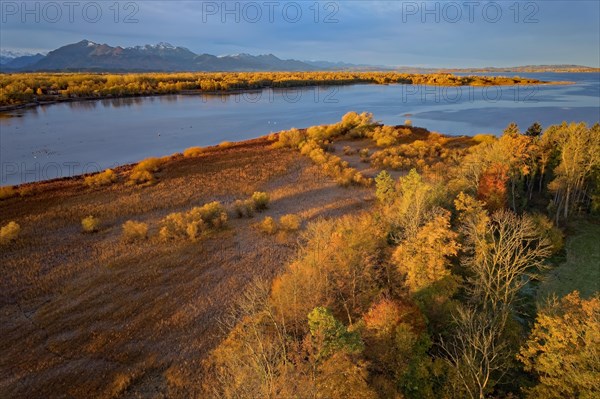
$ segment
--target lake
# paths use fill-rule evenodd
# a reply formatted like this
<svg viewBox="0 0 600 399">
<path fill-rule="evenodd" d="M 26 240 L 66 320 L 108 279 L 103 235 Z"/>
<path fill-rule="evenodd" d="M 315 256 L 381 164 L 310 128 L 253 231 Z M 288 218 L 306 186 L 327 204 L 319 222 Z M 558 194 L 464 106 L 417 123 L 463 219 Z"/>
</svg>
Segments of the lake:
<svg viewBox="0 0 600 399">
<path fill-rule="evenodd" d="M 600 74 L 539 73 L 517 75 L 548 81 L 572 81 L 574 85 L 553 85 L 510 87 L 447 87 L 403 85 L 362 85 L 279 90 L 267 89 L 251 93 L 223 95 L 178 95 L 61 103 L 0 113 L 0 185 L 12 185 L 97 171 L 136 161 L 151 156 L 162 156 L 183 151 L 186 147 L 215 145 L 223 141 L 239 141 L 286 129 L 336 122 L 348 111 L 371 111 L 376 119 L 388 124 L 401 124 L 409 118 L 414 125 L 442 133 L 455 135 L 484 133 L 499 134 L 513 120 L 524 130 L 536 120 L 544 127 L 564 121 L 582 121 L 592 124 L 600 120 Z"/>
</svg>

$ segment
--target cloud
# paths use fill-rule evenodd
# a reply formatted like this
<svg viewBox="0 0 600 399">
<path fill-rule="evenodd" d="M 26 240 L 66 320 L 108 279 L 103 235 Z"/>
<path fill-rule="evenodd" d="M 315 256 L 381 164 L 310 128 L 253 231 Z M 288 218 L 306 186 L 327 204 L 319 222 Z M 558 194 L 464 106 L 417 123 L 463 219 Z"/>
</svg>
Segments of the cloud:
<svg viewBox="0 0 600 399">
<path fill-rule="evenodd" d="M 243 52 L 256 53 L 273 53 L 284 58 L 321 59 L 359 63 L 403 65 L 458 66 L 515 65 L 529 63 L 577 63 L 597 66 L 599 61 L 599 2 L 580 1 L 495 2 L 419 1 L 366 1 L 274 2 L 265 0 L 238 2 L 210 1 L 174 1 L 100 2 L 102 15 L 98 21 L 90 22 L 91 7 L 83 14 L 84 5 L 94 2 L 80 2 L 71 22 L 64 11 L 61 20 L 52 22 L 41 8 L 36 22 L 33 13 L 24 15 L 20 8 L 15 15 L 11 7 L 22 8 L 22 2 L 2 1 L 0 47 L 5 48 L 31 48 L 48 50 L 86 38 L 98 42 L 127 46 L 164 41 L 186 47 L 195 52 L 218 54 Z M 43 2 L 30 2 L 43 7 Z M 456 20 L 459 10 L 461 18 Z"/>
</svg>

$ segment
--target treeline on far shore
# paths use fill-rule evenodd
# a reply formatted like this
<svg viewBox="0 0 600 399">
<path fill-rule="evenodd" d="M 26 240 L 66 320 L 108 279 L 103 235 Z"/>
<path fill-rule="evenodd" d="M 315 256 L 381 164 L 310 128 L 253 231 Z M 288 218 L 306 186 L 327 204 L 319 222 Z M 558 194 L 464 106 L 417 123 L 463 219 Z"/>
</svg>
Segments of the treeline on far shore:
<svg viewBox="0 0 600 399">
<path fill-rule="evenodd" d="M 86 98 L 121 97 L 144 95 L 175 94 L 189 91 L 210 92 L 221 92 L 270 88 L 287 88 L 291 87 L 363 84 L 406 84 L 452 86 L 467 86 L 523 85 L 545 83 L 538 80 L 518 77 L 458 76 L 450 74 L 414 74 L 391 72 L 226 72 L 174 73 L 137 73 L 123 74 L 101 73 L 34 73 L 0 74 L 0 106 L 17 106 L 34 103 Z"/>
</svg>

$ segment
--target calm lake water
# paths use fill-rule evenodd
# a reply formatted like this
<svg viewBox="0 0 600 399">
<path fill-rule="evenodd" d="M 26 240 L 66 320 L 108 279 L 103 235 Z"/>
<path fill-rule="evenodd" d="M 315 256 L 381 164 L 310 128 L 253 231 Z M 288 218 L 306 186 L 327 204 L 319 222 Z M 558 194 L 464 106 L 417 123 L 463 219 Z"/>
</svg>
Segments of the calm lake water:
<svg viewBox="0 0 600 399">
<path fill-rule="evenodd" d="M 348 111 L 368 111 L 385 124 L 402 124 L 408 118 L 414 125 L 451 135 L 487 133 L 498 134 L 513 120 L 524 130 L 534 121 L 539 121 L 544 127 L 564 121 L 584 121 L 592 125 L 600 120 L 600 74 L 568 74 L 545 73 L 518 75 L 548 81 L 572 81 L 576 84 L 526 87 L 448 88 L 429 86 L 387 85 L 359 85 L 342 87 L 293 89 L 229 95 L 183 95 L 103 100 L 56 104 L 0 114 L 0 185 L 17 184 L 96 171 L 139 160 L 149 156 L 161 156 L 179 152 L 190 146 L 204 146 L 256 137 L 284 129 L 336 122 Z"/>
</svg>

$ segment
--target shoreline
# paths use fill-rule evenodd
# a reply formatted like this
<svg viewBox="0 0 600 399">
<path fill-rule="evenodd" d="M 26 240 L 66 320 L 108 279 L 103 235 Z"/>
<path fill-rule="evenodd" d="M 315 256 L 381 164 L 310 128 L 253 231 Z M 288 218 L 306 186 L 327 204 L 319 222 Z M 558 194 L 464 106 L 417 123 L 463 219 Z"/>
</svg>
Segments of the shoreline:
<svg viewBox="0 0 600 399">
<path fill-rule="evenodd" d="M 29 182 L 10 185 L 0 185 L 0 188 L 12 187 L 13 189 L 30 188 L 34 188 L 37 186 L 49 185 L 57 183 L 74 182 L 78 180 L 83 180 L 85 177 L 95 175 L 109 169 L 113 170 L 116 174 L 120 174 L 128 172 L 145 159 L 140 159 L 136 161 L 123 164 L 115 167 L 104 169 L 98 172 L 79 174 Z M 269 137 L 270 133 L 257 137 L 243 140 L 230 142 L 231 144 L 227 146 L 216 145 L 201 147 L 207 154 L 215 153 L 220 150 L 225 152 L 231 149 L 258 145 L 266 142 L 270 142 Z M 186 158 L 182 151 L 174 153 L 156 157 L 165 160 L 176 160 Z M 273 134 L 279 134 L 279 132 L 274 132 Z"/>
<path fill-rule="evenodd" d="M 57 95 L 55 99 L 10 105 L 0 106 L 0 117 L 4 113 L 22 109 L 27 109 L 56 104 L 65 103 L 122 99 L 135 98 L 145 98 L 160 97 L 176 95 L 196 96 L 203 95 L 221 95 L 226 96 L 231 95 L 260 92 L 267 89 L 276 90 L 301 89 L 328 87 L 342 87 L 360 85 L 378 85 L 382 86 L 401 85 L 412 85 L 403 83 L 386 83 L 356 82 L 336 85 L 332 84 L 317 85 L 319 84 L 284 87 L 267 87 L 252 89 L 246 89 L 218 91 L 184 90 L 173 93 L 151 93 L 124 95 L 117 95 L 70 98 L 62 98 Z M 512 85 L 497 85 L 493 84 L 483 85 L 474 84 L 466 85 L 417 84 L 417 86 L 446 87 L 502 87 L 523 86 L 542 85 L 546 86 L 557 85 L 572 85 L 577 83 L 570 81 L 541 81 L 534 83 L 516 83 Z M 10 115 L 5 116 L 10 117 Z"/>
<path fill-rule="evenodd" d="M 16 190 L 24 188 L 27 189 L 34 189 L 37 187 L 62 183 L 76 182 L 85 179 L 85 177 L 98 174 L 108 169 L 112 170 L 118 175 L 127 173 L 145 159 L 139 159 L 139 160 L 123 164 L 112 168 L 108 168 L 98 172 L 79 174 L 23 183 L 10 185 L 0 185 L 0 188 L 10 187 Z M 213 154 L 219 152 L 225 153 L 232 150 L 260 145 L 265 145 L 272 142 L 271 135 L 278 135 L 281 131 L 270 133 L 248 139 L 237 141 L 227 142 L 231 144 L 224 146 L 219 144 L 208 146 L 200 146 L 205 154 Z M 185 148 L 183 151 L 155 157 L 167 161 L 174 161 L 188 158 L 184 156 Z M 454 136 L 436 132 L 442 136 L 454 139 L 472 139 L 473 136 L 466 135 Z M 423 133 L 432 133 L 426 128 L 415 126 L 410 126 L 411 131 Z M 397 125 L 396 127 L 409 127 L 405 125 Z M 299 130 L 305 130 L 308 128 L 299 128 Z"/>
</svg>

